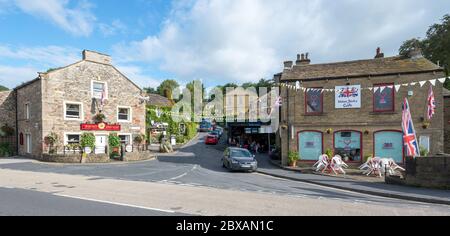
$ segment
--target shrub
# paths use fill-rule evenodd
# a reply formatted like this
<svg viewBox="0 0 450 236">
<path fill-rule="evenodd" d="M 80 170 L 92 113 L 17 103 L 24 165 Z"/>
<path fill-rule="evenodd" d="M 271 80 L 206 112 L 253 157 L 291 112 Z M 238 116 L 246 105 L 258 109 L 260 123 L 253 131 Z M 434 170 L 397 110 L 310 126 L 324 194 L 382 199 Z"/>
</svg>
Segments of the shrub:
<svg viewBox="0 0 450 236">
<path fill-rule="evenodd" d="M 288 156 L 288 160 L 289 164 L 291 164 L 295 163 L 300 159 L 299 157 L 299 153 L 296 151 L 289 151 Z"/>
<path fill-rule="evenodd" d="M 51 133 L 44 138 L 45 145 L 46 144 L 50 146 L 53 146 L 58 140 L 58 135 L 55 133 L 53 132 Z"/>
<path fill-rule="evenodd" d="M 327 149 L 325 152 L 326 155 L 330 158 L 332 158 L 334 153 L 333 152 L 331 149 Z"/>
<path fill-rule="evenodd" d="M 143 134 L 139 134 L 135 136 L 134 141 L 134 142 L 138 144 L 142 144 L 142 143 L 145 139 L 145 135 Z"/>
<path fill-rule="evenodd" d="M 95 135 L 92 133 L 83 133 L 81 136 L 80 144 L 82 148 L 89 147 L 92 149 L 94 149 L 96 140 L 95 139 Z"/>
<path fill-rule="evenodd" d="M 13 136 L 15 131 L 14 128 L 11 127 L 6 124 L 0 128 L 0 136 Z"/>
<path fill-rule="evenodd" d="M 10 155 L 11 155 L 11 152 L 12 154 L 11 148 L 9 143 L 0 143 L 0 157 L 6 157 Z"/>
<path fill-rule="evenodd" d="M 120 147 L 121 142 L 119 141 L 121 141 L 118 135 L 116 134 L 118 133 L 110 133 L 109 137 L 108 138 L 108 142 L 110 147 L 113 148 Z"/>
</svg>

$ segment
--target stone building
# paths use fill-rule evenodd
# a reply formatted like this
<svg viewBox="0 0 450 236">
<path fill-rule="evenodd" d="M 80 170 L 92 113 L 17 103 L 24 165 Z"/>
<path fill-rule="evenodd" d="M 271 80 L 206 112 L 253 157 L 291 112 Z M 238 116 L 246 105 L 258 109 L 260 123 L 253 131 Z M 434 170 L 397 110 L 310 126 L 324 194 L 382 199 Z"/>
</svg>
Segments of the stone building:
<svg viewBox="0 0 450 236">
<path fill-rule="evenodd" d="M 444 89 L 444 105 L 445 103 L 444 112 L 444 122 L 445 132 L 444 137 L 445 149 L 445 153 L 450 154 L 450 91 L 446 89 Z"/>
<path fill-rule="evenodd" d="M 12 91 L 4 91 L 0 93 L 0 144 L 7 143 L 10 149 L 11 153 L 14 153 L 16 149 L 16 131 L 15 133 L 16 127 L 16 104 L 15 93 Z"/>
<path fill-rule="evenodd" d="M 53 133 L 59 138 L 54 146 L 59 147 L 56 151 L 61 152 L 66 145 L 79 144 L 81 134 L 85 132 L 95 133 L 96 141 L 96 147 L 93 151 L 97 153 L 105 153 L 106 147 L 108 143 L 107 138 L 110 132 L 118 133 L 122 143 L 131 144 L 136 136 L 145 133 L 145 102 L 140 99 L 144 94 L 141 89 L 112 65 L 111 57 L 100 53 L 85 50 L 81 61 L 65 67 L 54 69 L 44 73 L 39 73 L 37 78 L 14 89 L 17 102 L 17 118 L 18 154 L 38 158 L 49 151 L 49 146 L 44 142 L 45 138 Z M 99 114 L 103 114 L 105 118 L 103 122 L 95 121 Z"/>
<path fill-rule="evenodd" d="M 420 145 L 429 150 L 432 155 L 444 151 L 444 140 L 443 87 L 439 82 L 433 87 L 437 106 L 436 114 L 431 121 L 430 125 L 426 127 L 425 117 L 427 106 L 427 98 L 430 84 L 422 85 L 414 82 L 443 78 L 443 69 L 426 59 L 417 51 L 406 57 L 401 56 L 385 57 L 378 48 L 375 59 L 350 61 L 322 64 L 312 64 L 307 54 L 298 57 L 295 64 L 291 61 L 285 62 L 285 68 L 279 80 L 281 84 L 300 85 L 302 90 L 289 89 L 285 86 L 281 88 L 281 95 L 283 99 L 280 124 L 283 164 L 287 164 L 287 160 L 289 151 L 299 151 L 300 161 L 313 162 L 328 149 L 344 157 L 347 162 L 357 165 L 364 161 L 370 155 L 393 158 L 400 163 L 404 162 L 405 155 L 401 123 L 402 119 L 402 104 L 404 97 L 408 98 L 415 127 Z M 341 103 L 341 97 L 347 97 L 349 104 Z M 397 92 L 396 86 L 408 84 L 410 86 L 400 87 Z"/>
</svg>

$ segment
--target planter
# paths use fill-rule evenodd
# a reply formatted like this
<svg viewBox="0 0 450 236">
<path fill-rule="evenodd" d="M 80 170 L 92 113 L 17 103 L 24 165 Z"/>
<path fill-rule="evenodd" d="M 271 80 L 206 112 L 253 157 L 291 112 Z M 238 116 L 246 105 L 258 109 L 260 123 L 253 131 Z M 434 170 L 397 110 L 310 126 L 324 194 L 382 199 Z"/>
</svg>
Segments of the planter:
<svg viewBox="0 0 450 236">
<path fill-rule="evenodd" d="M 297 167 L 297 162 L 290 162 L 292 163 L 288 163 L 289 168 L 290 167 L 294 167 L 293 168 Z"/>
</svg>

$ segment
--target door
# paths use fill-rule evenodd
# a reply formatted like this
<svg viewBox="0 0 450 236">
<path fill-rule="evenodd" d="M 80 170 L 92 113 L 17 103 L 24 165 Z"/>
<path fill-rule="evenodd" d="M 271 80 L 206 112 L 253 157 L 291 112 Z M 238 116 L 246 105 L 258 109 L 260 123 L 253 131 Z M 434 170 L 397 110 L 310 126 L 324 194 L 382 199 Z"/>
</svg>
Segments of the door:
<svg viewBox="0 0 450 236">
<path fill-rule="evenodd" d="M 381 158 L 392 158 L 398 163 L 403 163 L 403 136 L 402 132 L 398 131 L 382 131 L 374 133 L 374 137 L 375 147 L 375 151 L 374 155 Z"/>
<path fill-rule="evenodd" d="M 96 154 L 105 154 L 106 152 L 107 140 L 107 136 L 105 135 L 99 135 L 97 136 L 96 136 L 95 153 Z"/>
</svg>

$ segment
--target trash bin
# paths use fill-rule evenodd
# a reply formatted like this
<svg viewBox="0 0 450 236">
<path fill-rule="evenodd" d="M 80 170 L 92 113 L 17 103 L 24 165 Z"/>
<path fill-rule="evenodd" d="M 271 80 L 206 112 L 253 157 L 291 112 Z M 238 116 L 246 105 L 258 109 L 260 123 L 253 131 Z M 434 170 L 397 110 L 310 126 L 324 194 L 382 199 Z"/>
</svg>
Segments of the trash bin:
<svg viewBox="0 0 450 236">
<path fill-rule="evenodd" d="M 171 139 L 171 145 L 174 146 L 176 145 L 176 136 L 172 135 L 170 141 Z"/>
</svg>

